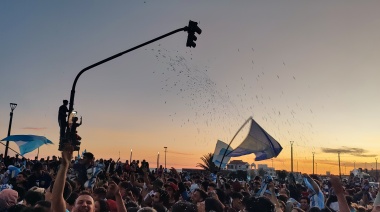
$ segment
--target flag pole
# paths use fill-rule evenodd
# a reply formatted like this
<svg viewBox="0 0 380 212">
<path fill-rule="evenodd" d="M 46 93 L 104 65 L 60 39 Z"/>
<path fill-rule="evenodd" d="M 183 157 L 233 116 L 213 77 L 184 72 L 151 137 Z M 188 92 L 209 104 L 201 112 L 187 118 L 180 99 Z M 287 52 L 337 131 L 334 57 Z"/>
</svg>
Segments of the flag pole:
<svg viewBox="0 0 380 212">
<path fill-rule="evenodd" d="M 237 135 L 248 122 L 253 119 L 251 115 L 239 129 L 233 137 L 229 144 L 228 144 L 227 148 L 224 153 L 221 161 L 219 167 L 219 171 L 220 171 L 222 163 L 225 157 L 228 150 L 229 149 L 231 144 Z M 227 154 L 228 155 L 230 154 L 234 151 L 232 151 Z"/>
</svg>

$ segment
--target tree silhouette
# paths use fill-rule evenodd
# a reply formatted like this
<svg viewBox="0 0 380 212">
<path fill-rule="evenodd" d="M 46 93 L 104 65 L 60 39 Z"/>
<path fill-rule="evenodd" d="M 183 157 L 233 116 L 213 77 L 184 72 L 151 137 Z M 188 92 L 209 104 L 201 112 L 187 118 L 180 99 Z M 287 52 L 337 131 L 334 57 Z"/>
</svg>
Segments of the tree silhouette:
<svg viewBox="0 0 380 212">
<path fill-rule="evenodd" d="M 218 170 L 218 168 L 214 163 L 213 161 L 212 163 L 213 155 L 215 154 L 209 153 L 204 155 L 199 159 L 201 159 L 203 163 L 197 163 L 196 167 L 200 167 L 208 171 L 213 172 Z"/>
</svg>

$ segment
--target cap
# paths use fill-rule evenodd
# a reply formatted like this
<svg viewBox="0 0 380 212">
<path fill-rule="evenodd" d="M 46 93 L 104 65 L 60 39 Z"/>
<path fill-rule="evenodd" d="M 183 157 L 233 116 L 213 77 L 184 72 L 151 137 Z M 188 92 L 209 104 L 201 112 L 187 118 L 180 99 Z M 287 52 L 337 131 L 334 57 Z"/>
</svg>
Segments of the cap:
<svg viewBox="0 0 380 212">
<path fill-rule="evenodd" d="M 167 187 L 171 187 L 174 191 L 178 191 L 178 187 L 175 183 L 171 182 L 170 182 L 166 184 L 165 185 L 165 189 Z"/>
</svg>

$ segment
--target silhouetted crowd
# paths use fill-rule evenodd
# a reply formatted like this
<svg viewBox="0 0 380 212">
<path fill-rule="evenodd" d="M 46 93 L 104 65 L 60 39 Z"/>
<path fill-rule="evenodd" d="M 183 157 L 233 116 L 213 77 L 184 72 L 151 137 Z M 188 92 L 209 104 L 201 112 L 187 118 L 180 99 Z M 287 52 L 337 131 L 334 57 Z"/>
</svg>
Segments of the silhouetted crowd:
<svg viewBox="0 0 380 212">
<path fill-rule="evenodd" d="M 28 160 L 24 158 L 7 158 L 4 165 L 4 158 L 0 155 L 1 164 L 0 182 L 0 212 L 29 211 L 41 211 L 106 212 L 148 212 L 152 211 L 163 212 L 169 211 L 176 212 L 229 212 L 260 211 L 267 212 L 336 211 L 342 212 L 361 211 L 380 211 L 380 197 L 377 186 L 370 185 L 367 179 L 362 179 L 353 176 L 343 180 L 336 176 L 332 176 L 322 179 L 314 175 L 310 176 L 306 174 L 298 175 L 291 173 L 282 181 L 273 178 L 269 175 L 257 176 L 250 180 L 234 178 L 227 174 L 205 172 L 179 172 L 174 168 L 166 170 L 161 167 L 151 171 L 148 162 L 135 160 L 122 162 L 111 159 L 106 160 L 102 159 L 96 160 L 92 153 L 86 152 L 79 157 L 73 157 L 73 148 L 69 144 L 63 149 L 61 157 L 55 157 L 37 160 Z"/>
</svg>

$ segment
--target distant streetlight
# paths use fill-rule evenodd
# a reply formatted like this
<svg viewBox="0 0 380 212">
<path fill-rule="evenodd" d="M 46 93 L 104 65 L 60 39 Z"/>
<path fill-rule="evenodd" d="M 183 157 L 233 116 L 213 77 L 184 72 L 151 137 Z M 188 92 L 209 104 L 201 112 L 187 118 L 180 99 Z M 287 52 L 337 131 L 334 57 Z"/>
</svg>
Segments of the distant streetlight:
<svg viewBox="0 0 380 212">
<path fill-rule="evenodd" d="M 294 141 L 290 141 L 291 147 L 291 172 L 293 172 L 293 145 Z"/>
<path fill-rule="evenodd" d="M 163 147 L 165 148 L 165 170 L 166 168 L 166 157 L 167 147 Z"/>
<path fill-rule="evenodd" d="M 159 157 L 160 155 L 158 151 L 157 158 L 157 171 L 159 168 Z"/>
<path fill-rule="evenodd" d="M 14 109 L 18 106 L 17 105 L 16 103 L 10 103 L 11 112 L 10 113 L 10 119 L 9 123 L 8 132 L 7 136 L 10 136 L 12 124 L 13 114 Z M 4 159 L 7 160 L 8 152 L 9 145 L 9 141 L 7 139 L 6 143 L 6 147 L 5 150 Z"/>
<path fill-rule="evenodd" d="M 378 158 L 375 158 L 376 164 L 376 181 L 378 181 L 378 175 L 377 164 Z"/>
<path fill-rule="evenodd" d="M 312 152 L 313 158 L 313 175 L 314 173 L 314 158 L 315 152 Z"/>
<path fill-rule="evenodd" d="M 340 179 L 342 179 L 341 175 L 341 171 L 340 158 L 340 152 L 338 152 L 338 159 L 339 171 L 339 175 Z"/>
</svg>

